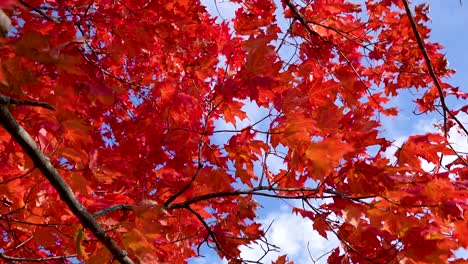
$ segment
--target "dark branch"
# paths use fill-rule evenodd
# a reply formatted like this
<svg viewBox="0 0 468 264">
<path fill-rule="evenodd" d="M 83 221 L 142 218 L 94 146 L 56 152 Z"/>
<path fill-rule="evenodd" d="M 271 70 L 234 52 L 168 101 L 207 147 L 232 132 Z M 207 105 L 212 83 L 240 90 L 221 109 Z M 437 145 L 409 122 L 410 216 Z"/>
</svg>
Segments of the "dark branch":
<svg viewBox="0 0 468 264">
<path fill-rule="evenodd" d="M 5 253 L 0 253 L 0 259 L 3 259 L 8 261 L 23 262 L 44 262 L 54 260 L 63 260 L 69 258 L 77 257 L 77 255 L 59 256 L 48 257 L 40 258 L 26 258 L 14 257 L 3 254 Z"/>
<path fill-rule="evenodd" d="M 6 96 L 0 94 L 0 104 L 3 105 L 24 105 L 35 106 L 44 108 L 55 111 L 57 109 L 51 105 L 47 103 L 37 101 L 20 99 L 16 99 Z"/>
<path fill-rule="evenodd" d="M 331 189 L 325 189 L 321 195 L 317 188 L 277 188 L 269 186 L 260 186 L 258 187 L 241 190 L 226 191 L 222 192 L 211 193 L 194 197 L 183 202 L 166 205 L 165 208 L 170 209 L 175 209 L 186 208 L 190 205 L 199 202 L 217 198 L 245 195 L 251 195 L 269 197 L 283 199 L 311 199 L 315 198 L 319 199 L 337 197 L 343 198 L 359 202 L 364 199 L 368 199 L 378 197 L 375 195 L 364 196 L 358 197 L 354 197 L 341 193 L 335 191 Z M 291 193 L 291 195 L 281 195 L 274 192 L 282 192 Z"/>
<path fill-rule="evenodd" d="M 104 215 L 117 211 L 132 211 L 133 209 L 134 208 L 130 205 L 124 204 L 120 204 L 118 205 L 114 205 L 103 209 L 93 214 L 93 216 L 96 220 L 97 219 L 104 216 Z"/>
<path fill-rule="evenodd" d="M 404 4 L 406 13 L 411 25 L 414 34 L 418 44 L 418 46 L 423 55 L 425 62 L 429 72 L 429 74 L 433 81 L 438 91 L 441 104 L 443 109 L 444 123 L 444 133 L 447 134 L 447 123 L 446 119 L 447 119 L 446 115 L 449 114 L 452 118 L 459 126 L 468 136 L 468 131 L 461 122 L 449 109 L 445 101 L 444 93 L 438 78 L 436 74 L 430 58 L 428 54 L 423 40 L 419 32 L 415 21 L 410 9 L 409 4 L 407 0 L 402 0 Z"/>
<path fill-rule="evenodd" d="M 47 20 L 56 23 L 60 23 L 61 21 L 59 19 L 48 16 L 47 14 L 40 9 L 33 6 L 23 0 L 18 1 L 25 6 L 31 9 L 43 17 Z"/>
<path fill-rule="evenodd" d="M 48 158 L 44 155 L 35 142 L 28 133 L 16 120 L 11 114 L 8 109 L 8 104 L 0 104 L 0 122 L 10 135 L 15 139 L 25 152 L 33 161 L 35 166 L 41 171 L 58 193 L 62 201 L 64 201 L 70 209 L 78 218 L 85 228 L 88 228 L 98 240 L 100 240 L 113 255 L 115 259 L 121 263 L 132 264 L 133 262 L 127 255 L 126 251 L 122 250 L 115 242 L 96 221 L 93 216 L 78 200 L 70 187 L 53 166 Z"/>
</svg>

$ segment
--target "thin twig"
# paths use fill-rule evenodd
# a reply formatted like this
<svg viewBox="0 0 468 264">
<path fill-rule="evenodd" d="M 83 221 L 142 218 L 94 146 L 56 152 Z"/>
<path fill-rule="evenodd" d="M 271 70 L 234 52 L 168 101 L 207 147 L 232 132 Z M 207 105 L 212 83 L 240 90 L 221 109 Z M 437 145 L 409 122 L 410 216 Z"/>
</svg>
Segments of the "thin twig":
<svg viewBox="0 0 468 264">
<path fill-rule="evenodd" d="M 365 89 L 369 96 L 371 100 L 375 102 L 379 106 L 380 106 L 379 102 L 375 99 L 369 88 L 366 84 L 363 79 L 345 53 L 340 49 L 338 45 L 331 41 L 325 38 L 310 27 L 309 24 L 313 24 L 311 21 L 307 21 L 303 14 L 299 11 L 291 0 L 285 0 L 285 2 L 294 14 L 297 20 L 301 23 L 308 33 L 312 36 L 318 37 L 322 41 L 330 45 L 337 50 L 338 54 L 342 56 L 347 63 L 358 78 L 359 81 L 364 85 Z M 325 25 L 320 25 L 323 27 Z M 352 41 L 355 42 L 357 41 Z"/>
<path fill-rule="evenodd" d="M 324 189 L 323 194 L 319 194 L 318 188 L 277 188 L 270 186 L 261 186 L 253 188 L 240 190 L 227 191 L 211 193 L 194 197 L 183 202 L 170 204 L 166 205 L 165 209 L 176 209 L 185 208 L 190 205 L 195 203 L 212 199 L 217 198 L 237 196 L 244 195 L 251 195 L 284 199 L 294 199 L 298 200 L 301 199 L 320 198 L 318 199 L 338 197 L 355 201 L 362 202 L 361 200 L 366 199 L 375 198 L 377 196 L 373 195 L 358 197 L 354 197 L 341 193 L 339 193 L 331 189 Z M 264 191 L 277 192 L 289 192 L 294 194 L 288 195 L 282 195 L 274 193 L 268 193 Z M 294 195 L 298 192 L 303 193 L 299 195 Z M 330 195 L 322 195 L 326 193 Z"/>
<path fill-rule="evenodd" d="M 451 112 L 446 103 L 444 93 L 438 78 L 436 74 L 430 58 L 427 51 L 423 40 L 417 28 L 417 26 L 411 11 L 407 0 L 402 0 L 404 4 L 406 13 L 409 20 L 419 48 L 423 55 L 429 74 L 433 81 L 437 89 L 439 94 L 439 98 L 443 112 L 444 126 L 444 135 L 447 140 L 448 144 L 458 158 L 468 166 L 468 162 L 460 155 L 455 150 L 448 141 L 447 114 L 452 118 L 465 133 L 468 137 L 468 130 L 464 126 L 460 120 Z"/>
<path fill-rule="evenodd" d="M 61 21 L 59 19 L 51 17 L 41 10 L 40 9 L 33 6 L 23 0 L 19 0 L 19 4 L 20 3 L 26 7 L 30 8 L 31 9 L 39 14 L 47 20 L 48 20 L 55 23 L 61 23 Z"/>
<path fill-rule="evenodd" d="M 415 21 L 411 11 L 407 0 L 402 0 L 404 4 L 407 16 L 409 20 L 414 34 L 418 44 L 419 48 L 423 54 L 424 59 L 430 75 L 438 91 L 441 104 L 443 109 L 444 121 L 444 131 L 445 135 L 448 133 L 446 124 L 447 122 L 447 114 L 457 123 L 464 132 L 468 135 L 468 131 L 461 122 L 449 109 L 445 101 L 444 93 L 438 78 L 436 74 L 430 58 L 426 49 L 425 45 L 419 32 Z"/>
</svg>

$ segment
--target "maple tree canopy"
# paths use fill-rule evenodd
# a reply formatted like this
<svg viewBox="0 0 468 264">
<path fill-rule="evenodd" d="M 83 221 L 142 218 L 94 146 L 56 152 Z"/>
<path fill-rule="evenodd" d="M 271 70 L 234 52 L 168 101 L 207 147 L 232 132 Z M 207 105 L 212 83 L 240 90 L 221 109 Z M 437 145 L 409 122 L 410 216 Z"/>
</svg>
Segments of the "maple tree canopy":
<svg viewBox="0 0 468 264">
<path fill-rule="evenodd" d="M 259 223 L 257 216 L 260 196 L 297 202 L 290 212 L 310 219 L 314 229 L 325 238 L 336 237 L 342 243 L 326 257 L 330 263 L 463 263 L 452 251 L 468 246 L 468 154 L 457 150 L 449 143 L 449 131 L 468 136 L 460 117 L 468 112 L 467 93 L 446 82 L 453 72 L 441 52 L 442 46 L 429 41 L 428 5 L 410 6 L 407 0 L 368 0 L 361 4 L 342 0 L 317 0 L 311 1 L 231 0 L 236 10 L 233 19 L 215 18 L 199 0 L 1 0 L 0 77 L 0 215 L 0 260 L 6 263 L 19 262 L 65 263 L 81 261 L 92 263 L 184 263 L 199 256 L 201 247 L 209 246 L 212 253 L 233 263 L 262 263 L 261 259 L 240 259 L 240 246 L 265 242 L 267 228 Z M 439 116 L 439 132 L 409 136 L 392 157 L 385 155 L 394 142 L 385 136 L 381 121 L 382 116 L 398 116 L 400 109 L 387 103 L 404 90 L 415 92 L 413 120 L 431 113 Z M 266 115 L 247 120 L 246 105 L 258 105 Z M 280 256 L 275 263 L 288 263 L 288 256 Z M 434 168 L 428 171 L 423 164 L 430 164 Z"/>
</svg>

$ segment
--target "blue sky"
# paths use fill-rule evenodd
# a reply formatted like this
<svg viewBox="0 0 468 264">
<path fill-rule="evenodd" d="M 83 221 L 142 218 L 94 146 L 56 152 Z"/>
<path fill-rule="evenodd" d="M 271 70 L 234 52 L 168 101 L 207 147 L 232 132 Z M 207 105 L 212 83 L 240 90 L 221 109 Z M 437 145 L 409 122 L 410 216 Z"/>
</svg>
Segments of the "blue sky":
<svg viewBox="0 0 468 264">
<path fill-rule="evenodd" d="M 291 214 L 291 207 L 295 202 L 288 203 L 281 201 L 259 198 L 258 201 L 264 206 L 259 211 L 259 222 L 267 226 L 271 225 L 267 237 L 270 242 L 280 247 L 280 252 L 275 252 L 262 259 L 262 263 L 269 263 L 279 255 L 288 254 L 290 259 L 298 263 L 326 263 L 327 255 L 320 257 L 325 253 L 339 245 L 337 239 L 330 235 L 327 241 L 312 230 L 312 222 Z M 466 49 L 468 45 L 468 2 L 463 5 L 457 0 L 439 0 L 430 2 L 431 7 L 430 16 L 432 20 L 431 26 L 432 30 L 431 40 L 442 44 L 445 48 L 446 56 L 452 69 L 458 71 L 449 81 L 454 86 L 460 86 L 465 92 L 468 81 L 468 53 Z M 440 121 L 440 116 L 434 115 L 416 117 L 411 113 L 414 108 L 410 103 L 412 99 L 410 93 L 402 93 L 390 103 L 405 107 L 398 117 L 383 119 L 384 135 L 395 140 L 395 146 L 401 145 L 405 138 L 412 134 L 420 134 L 434 130 L 432 123 Z M 226 1 L 218 1 L 216 7 L 213 0 L 202 0 L 209 10 L 215 17 L 221 14 L 224 19 L 232 18 L 237 7 Z M 263 117 L 265 110 L 259 109 L 254 103 L 245 107 L 251 121 L 245 120 L 237 124 L 237 128 L 245 126 Z M 212 250 L 205 248 L 202 252 L 205 258 L 193 259 L 191 263 L 203 264 L 208 263 L 226 263 L 214 255 Z M 254 260 L 264 254 L 260 247 L 254 245 L 250 248 L 242 248 L 242 257 Z M 458 150 L 468 152 L 467 138 L 452 133 L 453 146 Z M 221 143 L 226 142 L 231 135 L 224 134 L 215 140 Z M 458 250 L 457 255 L 463 257 L 468 258 L 468 250 Z M 221 121 L 217 124 L 221 128 L 233 128 Z M 281 167 L 280 163 L 270 160 L 270 165 L 277 168 Z M 449 106 L 454 107 L 462 103 L 448 100 Z M 463 123 L 468 124 L 468 116 L 459 116 Z M 388 156 L 392 155 L 397 147 L 393 147 L 387 152 Z M 430 171 L 431 165 L 426 163 L 426 168 Z M 418 4 L 424 1 L 413 1 Z"/>
</svg>

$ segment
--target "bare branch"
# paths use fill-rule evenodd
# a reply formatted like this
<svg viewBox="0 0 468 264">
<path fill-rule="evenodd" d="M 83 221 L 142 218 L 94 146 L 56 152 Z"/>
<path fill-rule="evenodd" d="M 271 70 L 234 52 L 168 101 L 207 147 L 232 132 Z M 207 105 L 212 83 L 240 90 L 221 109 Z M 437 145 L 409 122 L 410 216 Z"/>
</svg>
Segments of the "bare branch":
<svg viewBox="0 0 468 264">
<path fill-rule="evenodd" d="M 317 188 L 309 188 L 305 187 L 301 188 L 277 188 L 270 186 L 260 186 L 254 188 L 239 190 L 228 191 L 211 193 L 194 197 L 183 202 L 165 205 L 165 209 L 174 209 L 185 208 L 190 205 L 199 202 L 216 198 L 244 195 L 251 195 L 269 197 L 283 199 L 311 199 L 316 198 L 320 199 L 327 198 L 338 197 L 359 202 L 363 199 L 368 199 L 378 197 L 375 195 L 364 196 L 358 197 L 354 197 L 341 193 L 335 191 L 331 189 L 325 189 L 321 195 Z M 290 192 L 292 195 L 281 195 L 273 192 Z M 270 193 L 266 192 L 270 190 Z"/>
</svg>

